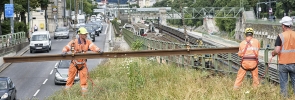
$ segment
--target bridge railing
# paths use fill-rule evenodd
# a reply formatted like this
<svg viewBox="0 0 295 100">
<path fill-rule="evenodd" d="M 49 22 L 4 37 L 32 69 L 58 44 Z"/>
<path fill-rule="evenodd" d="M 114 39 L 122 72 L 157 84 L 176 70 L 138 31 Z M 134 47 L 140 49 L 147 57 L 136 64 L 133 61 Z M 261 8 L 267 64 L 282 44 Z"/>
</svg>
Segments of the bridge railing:
<svg viewBox="0 0 295 100">
<path fill-rule="evenodd" d="M 19 50 L 19 47 L 18 46 L 23 44 L 23 43 L 27 42 L 27 37 L 25 32 L 20 32 L 16 33 L 3 35 L 0 36 L 0 56 L 2 56 L 9 53 L 16 51 L 15 47 L 16 49 L 16 46 Z"/>
<path fill-rule="evenodd" d="M 111 21 L 112 24 L 114 29 L 115 35 L 117 38 L 120 34 L 120 32 L 119 23 L 115 20 Z"/>
<path fill-rule="evenodd" d="M 23 42 L 26 42 L 27 40 L 26 33 L 24 32 L 20 32 L 16 33 L 3 35 L 0 36 L 0 40 L 1 44 L 0 47 L 2 48 L 6 48 L 6 47 L 15 45 L 19 44 Z"/>
<path fill-rule="evenodd" d="M 217 54 L 199 54 L 189 55 L 167 56 L 163 56 L 151 57 L 149 58 L 159 62 L 160 63 L 168 64 L 166 63 L 168 63 L 176 65 L 182 67 L 186 67 L 199 69 L 217 71 L 215 72 L 230 73 L 236 73 L 240 66 L 240 57 L 238 57 L 236 53 L 221 53 Z M 123 35 L 125 40 L 125 42 L 126 40 L 130 47 L 134 42 L 138 40 L 142 42 L 143 44 L 140 50 L 152 50 L 171 49 L 182 49 L 186 48 L 186 45 L 184 44 L 175 43 L 146 38 L 143 36 L 139 36 L 126 29 L 123 29 Z M 270 79 L 275 82 L 280 82 L 278 81 L 277 64 L 277 60 L 274 60 L 271 62 L 268 61 L 271 49 L 261 49 L 264 53 L 265 55 L 263 60 L 259 60 L 260 64 L 258 66 L 260 75 L 265 75 L 265 79 L 266 78 Z M 191 48 L 216 48 L 215 46 L 193 45 L 191 45 Z M 265 70 L 269 63 L 271 65 L 268 71 Z"/>
<path fill-rule="evenodd" d="M 255 19 L 257 20 L 246 20 L 245 23 L 257 24 L 261 24 L 272 25 L 282 25 L 279 23 L 280 19 L 272 20 L 266 19 L 268 20 L 259 19 Z"/>
</svg>

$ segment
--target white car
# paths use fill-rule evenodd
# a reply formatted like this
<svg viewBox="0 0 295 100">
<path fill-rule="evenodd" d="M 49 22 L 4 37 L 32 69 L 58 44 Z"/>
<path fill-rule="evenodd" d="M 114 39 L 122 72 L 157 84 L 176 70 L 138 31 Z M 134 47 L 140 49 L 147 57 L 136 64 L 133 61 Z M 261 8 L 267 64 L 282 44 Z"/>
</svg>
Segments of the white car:
<svg viewBox="0 0 295 100">
<path fill-rule="evenodd" d="M 49 31 L 37 31 L 33 33 L 32 34 L 32 35 L 30 39 L 30 53 L 34 53 L 36 51 L 44 51 L 49 52 L 51 49 L 51 39 Z"/>
<path fill-rule="evenodd" d="M 69 39 L 69 29 L 66 27 L 59 27 L 55 30 L 54 35 L 54 39 L 61 38 L 65 38 Z"/>
</svg>

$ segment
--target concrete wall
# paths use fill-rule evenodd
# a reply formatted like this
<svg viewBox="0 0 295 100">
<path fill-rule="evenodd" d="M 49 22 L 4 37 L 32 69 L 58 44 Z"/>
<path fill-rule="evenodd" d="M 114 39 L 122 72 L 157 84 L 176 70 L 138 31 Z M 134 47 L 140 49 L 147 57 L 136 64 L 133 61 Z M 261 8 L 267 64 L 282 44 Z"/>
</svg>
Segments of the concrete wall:
<svg viewBox="0 0 295 100">
<path fill-rule="evenodd" d="M 50 32 L 54 32 L 54 31 L 56 28 L 56 24 L 57 22 L 58 26 L 62 26 L 64 25 L 63 18 L 63 12 L 64 14 L 63 9 L 64 9 L 63 4 L 63 0 L 61 1 L 57 0 L 59 1 L 55 3 L 58 5 L 53 4 L 49 4 L 47 8 L 48 10 L 47 9 L 48 19 L 48 31 Z M 57 8 L 57 12 L 53 12 L 53 6 L 57 6 L 58 10 Z M 57 20 L 54 20 L 54 17 L 55 15 Z M 50 0 L 54 2 L 56 0 Z"/>
</svg>

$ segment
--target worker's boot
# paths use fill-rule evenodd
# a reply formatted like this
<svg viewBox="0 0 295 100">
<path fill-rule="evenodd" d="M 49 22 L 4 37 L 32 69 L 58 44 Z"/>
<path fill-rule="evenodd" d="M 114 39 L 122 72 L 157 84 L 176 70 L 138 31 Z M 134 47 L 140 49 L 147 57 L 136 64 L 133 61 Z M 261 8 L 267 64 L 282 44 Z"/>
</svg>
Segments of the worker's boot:
<svg viewBox="0 0 295 100">
<path fill-rule="evenodd" d="M 63 94 L 68 94 L 68 92 L 70 88 L 71 87 L 67 86 L 63 89 Z"/>
<path fill-rule="evenodd" d="M 86 88 L 82 88 L 81 93 L 83 97 L 85 97 L 87 93 L 87 89 Z"/>
</svg>

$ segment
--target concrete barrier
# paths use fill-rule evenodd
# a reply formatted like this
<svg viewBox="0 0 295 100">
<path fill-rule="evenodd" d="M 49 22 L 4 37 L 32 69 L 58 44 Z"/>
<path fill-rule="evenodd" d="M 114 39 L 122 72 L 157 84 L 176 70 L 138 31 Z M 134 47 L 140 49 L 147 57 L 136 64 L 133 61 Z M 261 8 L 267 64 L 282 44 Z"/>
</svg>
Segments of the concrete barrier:
<svg viewBox="0 0 295 100">
<path fill-rule="evenodd" d="M 2 56 L 0 56 L 0 66 L 1 64 L 0 68 L 0 72 L 1 72 L 5 69 L 10 65 L 12 64 L 10 63 L 4 63 L 3 58 L 4 57 L 20 56 L 22 55 L 29 50 L 29 42 L 24 42 L 26 43 L 22 43 L 14 46 L 9 49 L 14 49 L 10 51 L 13 51 L 9 53 Z M 3 53 L 5 50 L 2 50 Z"/>
</svg>

